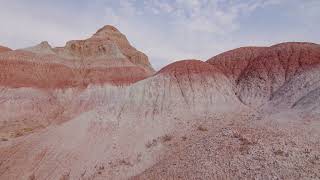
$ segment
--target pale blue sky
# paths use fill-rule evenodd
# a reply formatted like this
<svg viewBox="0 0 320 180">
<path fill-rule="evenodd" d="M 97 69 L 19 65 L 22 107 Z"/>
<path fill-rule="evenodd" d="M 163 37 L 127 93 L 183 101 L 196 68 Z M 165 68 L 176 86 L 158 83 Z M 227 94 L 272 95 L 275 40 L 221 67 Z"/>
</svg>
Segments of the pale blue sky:
<svg viewBox="0 0 320 180">
<path fill-rule="evenodd" d="M 294 41 L 304 41 L 320 43 L 320 0 L 143 0 L 122 0 L 117 1 L 109 0 L 54 0 L 50 1 L 40 0 L 0 0 L 0 44 L 13 48 L 21 48 L 34 45 L 46 39 L 53 46 L 63 46 L 66 41 L 73 39 L 83 39 L 88 37 L 103 25 L 110 24 L 115 26 L 128 37 L 129 41 L 138 49 L 146 53 L 154 67 L 158 69 L 169 63 L 177 60 L 193 58 L 205 60 L 221 52 L 242 46 L 266 46 L 281 42 Z"/>
</svg>

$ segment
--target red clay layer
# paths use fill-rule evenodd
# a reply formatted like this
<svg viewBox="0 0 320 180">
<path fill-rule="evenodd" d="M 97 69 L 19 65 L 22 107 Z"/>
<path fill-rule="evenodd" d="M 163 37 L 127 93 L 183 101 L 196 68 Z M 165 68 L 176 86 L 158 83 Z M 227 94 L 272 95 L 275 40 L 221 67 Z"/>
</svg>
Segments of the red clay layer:
<svg viewBox="0 0 320 180">
<path fill-rule="evenodd" d="M 284 43 L 268 47 L 253 47 L 241 48 L 226 52 L 212 58 L 207 61 L 215 67 L 221 70 L 233 83 L 235 93 L 244 104 L 251 105 L 262 104 L 270 100 L 281 87 L 292 79 L 309 70 L 317 65 L 320 65 L 320 45 L 309 43 Z"/>
<path fill-rule="evenodd" d="M 162 74 L 173 75 L 171 74 L 178 75 L 197 74 L 204 74 L 208 73 L 211 74 L 218 71 L 215 67 L 210 64 L 209 63 L 198 60 L 181 60 L 183 61 L 178 61 L 171 64 L 161 69 L 157 74 Z"/>
<path fill-rule="evenodd" d="M 11 49 L 0 45 L 0 53 L 4 52 L 11 51 Z"/>
<path fill-rule="evenodd" d="M 143 68 L 135 67 L 121 67 L 99 68 L 86 68 L 78 69 L 72 68 L 59 64 L 38 63 L 22 61 L 8 61 L 2 60 L 0 63 L 0 83 L 2 86 L 15 87 L 13 88 L 26 87 L 46 88 L 53 89 L 57 88 L 80 87 L 85 87 L 91 84 L 101 84 L 108 83 L 117 85 L 128 84 L 133 83 L 142 79 L 146 78 L 148 74 Z"/>
<path fill-rule="evenodd" d="M 279 72 L 284 71 L 286 79 L 290 77 L 297 72 L 305 69 L 316 64 L 320 64 L 320 45 L 316 44 L 308 43 L 284 43 L 276 45 L 269 47 L 248 47 L 240 48 L 223 53 L 212 58 L 207 61 L 209 63 L 220 69 L 223 73 L 229 77 L 231 77 L 235 80 L 241 78 L 242 76 L 255 74 L 254 72 L 259 73 L 264 72 L 270 75 L 270 71 L 275 71 Z"/>
</svg>

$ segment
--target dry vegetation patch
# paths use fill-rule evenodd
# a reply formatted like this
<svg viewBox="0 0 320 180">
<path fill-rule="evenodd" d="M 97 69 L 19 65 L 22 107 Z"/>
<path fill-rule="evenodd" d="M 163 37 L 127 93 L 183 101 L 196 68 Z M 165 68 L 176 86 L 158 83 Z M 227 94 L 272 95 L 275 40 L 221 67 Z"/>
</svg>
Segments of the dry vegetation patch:
<svg viewBox="0 0 320 180">
<path fill-rule="evenodd" d="M 197 130 L 204 132 L 209 130 L 208 129 L 202 125 L 198 126 Z"/>
</svg>

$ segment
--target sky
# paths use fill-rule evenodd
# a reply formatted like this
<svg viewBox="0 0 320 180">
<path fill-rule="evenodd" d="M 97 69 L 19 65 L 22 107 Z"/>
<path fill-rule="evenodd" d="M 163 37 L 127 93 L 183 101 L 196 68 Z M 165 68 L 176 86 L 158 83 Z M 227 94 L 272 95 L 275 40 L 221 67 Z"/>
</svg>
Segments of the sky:
<svg viewBox="0 0 320 180">
<path fill-rule="evenodd" d="M 276 43 L 298 41 L 320 43 L 320 0 L 67 0 L 0 0 L 0 44 L 15 49 L 32 46 L 46 40 L 53 46 L 63 46 L 67 41 L 75 39 L 84 39 L 89 37 L 98 29 L 108 24 L 115 26 L 126 35 L 132 45 L 149 56 L 152 65 L 157 69 L 175 61 L 185 59 L 195 59 L 206 60 L 225 51 L 244 46 L 270 46 Z"/>
</svg>

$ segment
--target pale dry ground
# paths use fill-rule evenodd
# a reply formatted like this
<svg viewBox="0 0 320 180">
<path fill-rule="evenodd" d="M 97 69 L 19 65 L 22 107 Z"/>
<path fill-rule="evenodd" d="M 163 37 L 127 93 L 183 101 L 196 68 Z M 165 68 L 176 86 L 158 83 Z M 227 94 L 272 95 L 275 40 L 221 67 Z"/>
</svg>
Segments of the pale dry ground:
<svg viewBox="0 0 320 180">
<path fill-rule="evenodd" d="M 319 169 L 320 165 L 319 153 L 320 127 L 318 115 L 301 117 L 293 112 L 286 114 L 276 114 L 263 118 L 244 108 L 242 112 L 226 113 L 220 113 L 188 116 L 186 111 L 184 115 L 173 117 L 157 117 L 153 119 L 147 119 L 150 123 L 142 122 L 136 118 L 124 116 L 121 121 L 113 121 L 114 117 L 110 116 L 104 107 L 83 114 L 79 117 L 60 126 L 52 127 L 47 130 L 19 139 L 14 143 L 13 148 L 4 153 L 2 148 L 2 157 L 10 157 L 10 159 L 2 159 L 1 167 L 11 167 L 7 169 L 1 169 L 2 173 L 1 179 L 27 179 L 33 176 L 39 179 L 55 179 L 59 177 L 67 177 L 71 179 L 127 179 L 133 175 L 132 179 L 264 179 L 316 179 L 320 177 Z M 7 146 L 3 143 L 0 147 Z"/>
<path fill-rule="evenodd" d="M 320 127 L 319 116 L 311 117 L 299 117 L 293 112 L 289 112 L 289 116 L 281 114 L 275 118 L 271 117 L 266 117 L 262 119 L 247 114 L 237 115 L 221 118 L 208 118 L 206 122 L 199 127 L 195 127 L 182 136 L 173 136 L 172 141 L 168 142 L 168 149 L 163 158 L 157 163 L 140 174 L 130 179 L 238 179 L 320 179 Z"/>
</svg>

